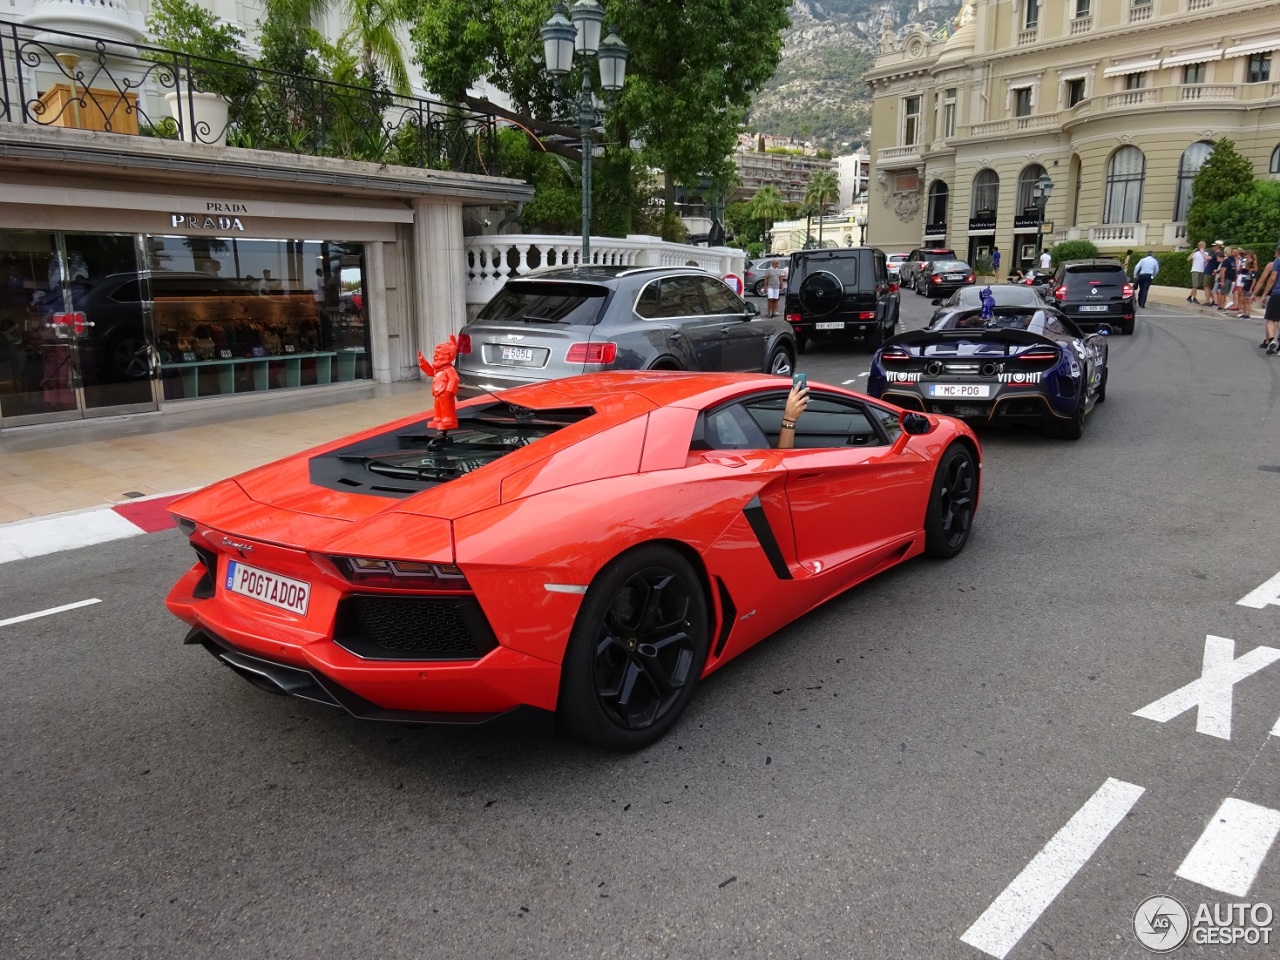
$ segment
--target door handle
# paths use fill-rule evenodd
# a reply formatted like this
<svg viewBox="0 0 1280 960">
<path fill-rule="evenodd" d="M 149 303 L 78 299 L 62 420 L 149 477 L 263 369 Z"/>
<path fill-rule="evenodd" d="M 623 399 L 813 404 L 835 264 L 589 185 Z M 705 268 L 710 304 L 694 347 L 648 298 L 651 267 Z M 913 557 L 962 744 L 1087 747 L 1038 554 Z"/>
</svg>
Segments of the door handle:
<svg viewBox="0 0 1280 960">
<path fill-rule="evenodd" d="M 811 471 L 807 472 L 802 472 L 797 475 L 797 480 L 812 480 L 819 479 L 824 475 L 819 471 Z"/>
<path fill-rule="evenodd" d="M 678 332 L 673 332 L 669 334 L 669 339 L 672 341 L 677 341 L 681 339 L 683 335 Z"/>
</svg>

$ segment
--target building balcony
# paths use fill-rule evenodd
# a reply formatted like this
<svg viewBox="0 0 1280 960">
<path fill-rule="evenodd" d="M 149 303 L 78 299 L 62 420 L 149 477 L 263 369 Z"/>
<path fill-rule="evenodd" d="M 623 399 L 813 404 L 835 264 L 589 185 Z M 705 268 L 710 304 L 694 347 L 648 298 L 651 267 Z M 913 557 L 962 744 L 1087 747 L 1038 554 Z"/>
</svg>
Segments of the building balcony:
<svg viewBox="0 0 1280 960">
<path fill-rule="evenodd" d="M 1153 0 L 1146 0 L 1146 2 L 1139 2 L 1135 1 L 1130 7 L 1128 15 L 1128 22 L 1133 23 L 1144 22 L 1152 19 L 1154 11 L 1154 4 Z"/>
<path fill-rule="evenodd" d="M 1069 28 L 1069 34 L 1072 36 L 1079 36 L 1091 32 L 1093 27 L 1093 20 L 1092 16 L 1086 16 L 1072 19 Z"/>
<path fill-rule="evenodd" d="M 1039 31 L 1038 24 L 1029 26 L 1029 27 L 1018 32 L 1016 38 L 1016 45 L 1021 46 L 1033 44 L 1037 42 L 1039 38 Z"/>
<path fill-rule="evenodd" d="M 877 168 L 886 170 L 916 168 L 920 167 L 922 163 L 921 146 L 917 144 L 880 149 L 877 154 Z"/>
<path fill-rule="evenodd" d="M 1143 223 L 1131 223 L 1129 224 L 1107 224 L 1090 227 L 1088 239 L 1100 247 L 1105 246 L 1117 246 L 1138 247 L 1146 245 L 1147 224 Z"/>
<path fill-rule="evenodd" d="M 1210 8 L 1215 5 L 1215 0 L 1188 0 L 1187 7 L 1188 12 L 1193 12 L 1202 11 Z"/>
<path fill-rule="evenodd" d="M 1123 91 L 1105 96 L 1105 107 L 1107 111 L 1128 107 L 1133 107 L 1157 103 L 1160 98 L 1160 90 L 1156 88 L 1143 88 Z"/>
</svg>

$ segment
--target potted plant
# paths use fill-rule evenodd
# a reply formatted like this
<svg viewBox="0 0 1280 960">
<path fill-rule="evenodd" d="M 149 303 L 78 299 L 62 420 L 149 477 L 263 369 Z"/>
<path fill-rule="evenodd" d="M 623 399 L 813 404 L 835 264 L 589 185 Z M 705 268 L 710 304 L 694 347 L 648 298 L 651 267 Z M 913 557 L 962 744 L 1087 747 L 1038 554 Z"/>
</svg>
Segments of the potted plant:
<svg viewBox="0 0 1280 960">
<path fill-rule="evenodd" d="M 230 118 L 243 109 L 256 84 L 250 62 L 240 48 L 246 34 L 238 26 L 225 23 L 191 0 L 152 0 L 147 29 L 151 42 L 176 54 L 186 54 L 190 58 L 179 56 L 174 90 L 164 95 L 171 113 L 183 126 L 183 139 L 194 142 L 225 143 Z M 154 51 L 149 58 L 172 67 L 175 57 Z"/>
<path fill-rule="evenodd" d="M 995 279 L 993 261 L 990 254 L 981 254 L 976 257 L 973 265 L 977 283 L 981 284 L 994 282 Z"/>
</svg>

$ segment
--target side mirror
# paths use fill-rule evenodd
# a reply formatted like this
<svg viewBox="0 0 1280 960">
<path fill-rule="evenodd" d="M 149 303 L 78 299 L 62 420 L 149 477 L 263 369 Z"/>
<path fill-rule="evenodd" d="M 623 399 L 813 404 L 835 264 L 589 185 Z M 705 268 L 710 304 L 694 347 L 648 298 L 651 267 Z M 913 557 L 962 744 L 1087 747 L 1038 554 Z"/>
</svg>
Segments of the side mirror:
<svg viewBox="0 0 1280 960">
<path fill-rule="evenodd" d="M 760 315 L 760 308 L 756 303 L 749 301 L 745 301 L 745 313 L 749 319 Z"/>
<path fill-rule="evenodd" d="M 904 432 L 910 435 L 924 435 L 929 433 L 932 429 L 932 425 L 928 418 L 922 414 L 914 412 L 906 412 L 901 419 L 901 424 Z"/>
</svg>

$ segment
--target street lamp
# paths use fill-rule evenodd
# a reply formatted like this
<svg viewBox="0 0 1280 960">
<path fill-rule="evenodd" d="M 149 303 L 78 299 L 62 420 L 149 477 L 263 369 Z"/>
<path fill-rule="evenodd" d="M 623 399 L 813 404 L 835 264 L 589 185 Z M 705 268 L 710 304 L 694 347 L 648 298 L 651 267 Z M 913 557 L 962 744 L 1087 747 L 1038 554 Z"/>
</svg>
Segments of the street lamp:
<svg viewBox="0 0 1280 960">
<path fill-rule="evenodd" d="M 1042 246 L 1042 235 L 1045 218 L 1045 210 L 1054 188 L 1054 183 L 1047 173 L 1043 173 L 1038 179 L 1032 188 L 1032 196 L 1037 208 L 1037 229 L 1035 253 L 1035 257 L 1039 258 Z"/>
<path fill-rule="evenodd" d="M 856 222 L 860 230 L 860 246 L 865 246 L 866 230 L 868 219 L 866 214 L 861 214 L 856 217 Z"/>
<path fill-rule="evenodd" d="M 607 94 L 615 94 L 622 89 L 629 50 L 612 29 L 602 43 L 600 37 L 605 11 L 596 0 L 576 0 L 566 18 L 563 4 L 556 4 L 552 15 L 540 30 L 543 41 L 546 70 L 555 78 L 558 97 L 561 79 L 571 71 L 575 52 L 598 61 L 601 85 Z M 594 98 L 590 63 L 583 63 L 582 84 L 577 95 L 576 104 L 581 142 L 582 230 L 581 264 L 590 264 L 591 177 L 592 130 L 602 118 Z"/>
</svg>

